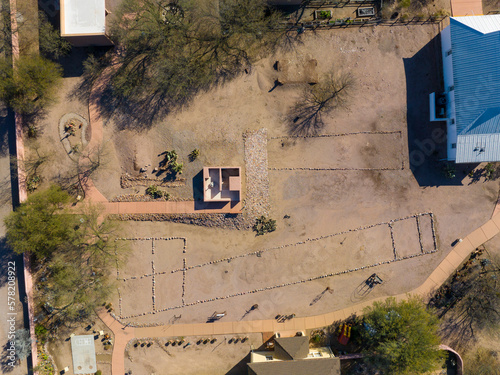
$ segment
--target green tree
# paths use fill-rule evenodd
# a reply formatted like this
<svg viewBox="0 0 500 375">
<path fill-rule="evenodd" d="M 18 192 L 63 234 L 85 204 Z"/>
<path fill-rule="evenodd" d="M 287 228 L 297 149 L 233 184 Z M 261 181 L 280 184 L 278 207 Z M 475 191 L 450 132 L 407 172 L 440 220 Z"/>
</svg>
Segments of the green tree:
<svg viewBox="0 0 500 375">
<path fill-rule="evenodd" d="M 122 245 L 124 241 L 115 241 L 119 236 L 119 228 L 117 222 L 101 218 L 101 210 L 97 205 L 82 206 L 78 212 L 64 209 L 71 200 L 69 195 L 58 187 L 54 186 L 49 189 L 32 194 L 26 203 L 21 204 L 19 208 L 8 216 L 6 222 L 8 243 L 16 253 L 26 252 L 33 255 L 38 272 L 36 299 L 39 309 L 43 308 L 49 317 L 44 324 L 51 330 L 62 324 L 69 324 L 89 317 L 97 306 L 101 304 L 109 296 L 113 289 L 111 271 L 124 260 L 127 253 Z"/>
<path fill-rule="evenodd" d="M 438 328 L 439 320 L 432 312 L 428 310 L 422 301 L 416 297 L 412 297 L 399 303 L 393 298 L 389 298 L 383 302 L 375 302 L 372 307 L 367 307 L 364 312 L 363 324 L 364 328 L 361 332 L 366 354 L 365 361 L 372 369 L 381 371 L 388 374 L 421 374 L 429 372 L 437 368 L 445 354 L 437 348 L 441 340 L 438 334 Z"/>
<path fill-rule="evenodd" d="M 10 213 L 5 219 L 5 223 L 7 230 L 6 236 L 8 245 L 18 254 L 27 253 L 34 255 L 37 259 L 42 259 L 49 256 L 62 247 L 73 240 L 74 234 L 74 225 L 76 225 L 76 218 L 72 215 L 68 215 L 65 207 L 71 200 L 70 196 L 60 188 L 52 185 L 49 189 L 31 194 L 26 203 L 21 204 L 15 211 Z"/>
<path fill-rule="evenodd" d="M 0 99 L 5 101 L 8 105 L 17 112 L 26 115 L 35 115 L 55 101 L 57 85 L 62 75 L 62 70 L 59 65 L 38 55 L 31 56 L 21 56 L 16 62 L 16 70 L 13 69 L 11 61 L 5 58 L 0 60 Z"/>
<path fill-rule="evenodd" d="M 68 54 L 71 49 L 71 44 L 65 39 L 60 36 L 60 32 L 54 28 L 43 11 L 39 11 L 39 46 L 40 52 L 43 56 L 47 58 L 56 60 L 63 56 Z"/>
</svg>

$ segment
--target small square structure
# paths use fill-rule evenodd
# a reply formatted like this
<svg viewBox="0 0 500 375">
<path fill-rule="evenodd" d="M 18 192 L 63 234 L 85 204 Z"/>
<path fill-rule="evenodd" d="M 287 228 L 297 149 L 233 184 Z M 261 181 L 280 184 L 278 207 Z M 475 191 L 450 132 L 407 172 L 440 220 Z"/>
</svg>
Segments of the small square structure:
<svg viewBox="0 0 500 375">
<path fill-rule="evenodd" d="M 106 17 L 105 0 L 60 0 L 60 14 L 61 36 L 65 38 L 76 46 L 102 46 L 113 45 L 106 34 Z"/>
<path fill-rule="evenodd" d="M 236 202 L 240 202 L 241 182 L 241 167 L 204 167 L 203 170 L 204 192 L 204 202 L 223 202 L 227 201 Z"/>
<path fill-rule="evenodd" d="M 94 339 L 93 335 L 82 335 L 71 337 L 71 345 L 73 364 L 73 374 L 94 374 L 97 370 L 96 357 Z"/>
</svg>

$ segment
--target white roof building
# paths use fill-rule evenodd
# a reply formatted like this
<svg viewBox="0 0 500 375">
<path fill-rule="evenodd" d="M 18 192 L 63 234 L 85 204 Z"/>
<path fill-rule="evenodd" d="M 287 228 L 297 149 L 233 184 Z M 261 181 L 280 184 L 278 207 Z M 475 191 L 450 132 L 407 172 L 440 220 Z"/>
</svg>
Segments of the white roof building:
<svg viewBox="0 0 500 375">
<path fill-rule="evenodd" d="M 60 10 L 61 36 L 67 38 L 74 46 L 103 46 L 112 44 L 106 33 L 106 18 L 107 12 L 105 6 L 105 0 L 60 0 Z"/>
</svg>

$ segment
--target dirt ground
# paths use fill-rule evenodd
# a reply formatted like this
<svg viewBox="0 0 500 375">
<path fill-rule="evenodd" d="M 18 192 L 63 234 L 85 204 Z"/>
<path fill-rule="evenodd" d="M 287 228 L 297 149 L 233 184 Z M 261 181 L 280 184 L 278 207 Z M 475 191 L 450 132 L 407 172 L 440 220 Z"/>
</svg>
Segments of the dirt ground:
<svg viewBox="0 0 500 375">
<path fill-rule="evenodd" d="M 184 339 L 183 344 L 174 346 L 168 341 L 181 339 L 175 337 L 152 341 L 153 345 L 149 347 L 139 345 L 147 340 L 131 341 L 125 353 L 125 370 L 136 374 L 184 374 L 189 373 L 203 375 L 236 374 L 246 373 L 246 365 L 251 348 L 259 348 L 262 344 L 262 334 L 251 334 L 247 336 L 212 336 L 208 337 L 194 336 Z M 205 344 L 199 340 L 216 339 L 213 343 L 209 342 Z M 244 343 L 240 341 L 243 337 L 247 337 Z M 238 342 L 233 342 L 234 338 L 239 338 Z"/>
<path fill-rule="evenodd" d="M 103 374 L 111 374 L 111 359 L 112 347 L 106 350 L 105 351 L 103 343 L 104 337 L 98 335 L 101 330 L 106 334 L 110 335 L 111 342 L 114 342 L 114 335 L 99 318 L 95 318 L 90 327 L 86 324 L 69 329 L 63 329 L 58 331 L 58 339 L 54 341 L 49 341 L 48 345 L 48 349 L 56 365 L 56 372 L 58 373 L 67 366 L 71 369 L 66 373 L 72 375 L 73 371 L 70 336 L 73 332 L 76 335 L 94 335 L 95 351 L 96 351 L 97 369 L 101 370 Z"/>
<path fill-rule="evenodd" d="M 483 11 L 485 15 L 488 14 L 495 14 L 499 12 L 500 10 L 500 1 L 496 0 L 484 0 L 483 3 Z"/>
<path fill-rule="evenodd" d="M 252 71 L 221 87 L 199 95 L 189 107 L 168 116 L 152 128 L 121 130 L 112 118 L 105 123 L 105 137 L 108 163 L 95 177 L 95 185 L 110 199 L 122 194 L 144 192 L 144 187 L 120 189 L 119 178 L 121 174 L 139 175 L 136 166 L 147 166 L 149 176 L 159 161 L 158 153 L 174 148 L 185 165 L 186 188 L 164 189 L 175 196 L 192 197 L 193 180 L 204 165 L 241 166 L 244 174 L 243 131 L 267 128 L 271 206 L 271 217 L 277 220 L 277 231 L 257 238 L 253 232 L 201 227 L 164 222 L 126 222 L 123 228 L 128 237 L 181 237 L 186 239 L 186 254 L 179 240 L 158 240 L 154 255 L 151 243 L 138 241 L 128 263 L 120 272 L 121 312 L 118 293 L 112 303 L 125 321 L 141 324 L 164 323 L 179 315 L 178 323 L 203 322 L 216 311 L 227 311 L 224 320 L 269 319 L 279 314 L 314 315 L 340 309 L 366 299 L 403 293 L 419 286 L 450 250 L 453 241 L 466 235 L 488 220 L 498 197 L 498 181 L 473 181 L 466 175 L 474 166 L 458 166 L 455 179 L 446 179 L 442 172 L 443 145 L 442 124 L 428 123 L 428 94 L 439 89 L 439 43 L 435 38 L 439 31 L 438 25 L 368 27 L 308 33 L 299 37 L 293 48 L 256 63 Z M 289 138 L 288 112 L 300 96 L 305 84 L 283 85 L 272 90 L 276 74 L 272 66 L 277 59 L 301 60 L 316 58 L 320 74 L 333 70 L 350 72 L 356 81 L 347 108 L 334 112 L 326 118 L 322 134 L 367 133 L 323 138 Z M 45 130 L 39 141 L 42 148 L 53 153 L 55 161 L 44 166 L 46 181 L 64 172 L 71 164 L 57 138 L 57 124 L 63 113 L 76 112 L 88 119 L 88 107 L 68 95 L 79 80 L 68 77 L 61 91 L 61 99 L 45 120 Z M 425 254 L 420 246 L 415 214 L 433 213 L 437 238 L 437 252 L 433 252 L 432 232 L 429 214 L 421 217 L 421 239 Z M 344 274 L 315 279 L 322 276 L 415 254 L 419 256 Z M 375 271 L 385 282 L 366 294 L 361 290 L 364 280 Z M 191 164 L 186 157 L 195 147 L 200 150 L 200 158 Z M 395 255 L 392 243 L 389 221 L 409 217 L 393 224 Z M 253 304 L 259 304 L 257 310 L 244 314 Z M 185 282 L 182 277 L 184 258 L 186 262 Z M 248 294 L 253 290 L 269 287 L 274 288 Z M 136 316 L 154 309 L 156 314 Z M 334 292 L 321 294 L 328 287 Z M 155 303 L 153 307 L 153 284 L 155 288 Z M 216 301 L 206 301 L 216 297 L 225 297 Z M 156 274 L 152 283 L 153 263 Z"/>
<path fill-rule="evenodd" d="M 468 343 L 471 345 L 465 346 L 466 353 L 461 352 L 462 356 L 467 354 L 467 352 L 473 352 L 475 348 L 480 347 L 490 350 L 498 354 L 500 353 L 500 329 L 492 329 L 487 331 L 485 330 L 481 330 L 477 332 L 477 336 L 476 340 L 472 340 Z M 500 235 L 497 235 L 483 245 L 485 248 L 492 257 L 500 257 Z"/>
<path fill-rule="evenodd" d="M 437 161 L 443 145 L 436 142 L 434 152 L 425 157 L 425 164 L 415 163 L 409 168 L 414 151 L 429 138 L 432 127 L 427 121 L 426 95 L 438 86 L 438 62 L 435 58 L 438 46 L 432 40 L 438 31 L 437 26 L 353 29 L 306 35 L 294 51 L 259 62 L 253 71 L 210 93 L 200 95 L 187 110 L 169 116 L 163 123 L 141 133 L 122 131 L 114 134 L 115 148 L 120 150 L 121 169 L 133 174 L 131 154 L 126 150 L 141 150 L 144 165 L 153 164 L 154 157 L 163 149 L 174 148 L 186 155 L 194 146 L 201 150 L 200 165 L 242 165 L 242 131 L 267 127 L 269 133 L 268 150 L 270 168 L 394 168 L 405 162 L 405 169 L 368 171 L 360 170 L 338 171 L 269 170 L 272 214 L 278 221 L 278 231 L 256 238 L 253 233 L 211 229 L 164 223 L 126 223 L 126 231 L 139 237 L 160 236 L 178 236 L 187 238 L 187 254 L 171 249 L 173 256 L 165 269 L 156 267 L 156 273 L 180 269 L 181 257 L 185 257 L 187 267 L 264 250 L 261 256 L 249 255 L 186 270 L 185 304 L 227 296 L 385 261 L 392 258 L 390 231 L 381 227 L 364 231 L 363 235 L 335 236 L 308 243 L 265 251 L 269 249 L 396 219 L 418 213 L 433 212 L 436 222 L 439 252 L 366 270 L 190 306 L 132 319 L 139 323 L 162 322 L 182 312 L 182 322 L 203 321 L 216 310 L 227 311 L 227 320 L 240 319 L 249 307 L 258 302 L 260 308 L 244 319 L 270 318 L 280 313 L 292 313 L 303 316 L 335 310 L 368 297 L 356 295 L 356 289 L 373 271 L 381 275 L 386 283 L 371 292 L 370 297 L 397 294 L 418 286 L 450 249 L 452 241 L 467 234 L 489 218 L 497 198 L 498 182 L 471 183 L 460 168 L 454 181 L 444 179 Z M 301 58 L 312 55 L 318 62 L 320 73 L 335 69 L 349 70 L 354 76 L 356 85 L 347 110 L 334 112 L 327 120 L 323 134 L 388 131 L 400 131 L 403 136 L 368 134 L 329 138 L 289 139 L 285 120 L 288 110 L 302 92 L 302 85 L 284 85 L 270 92 L 274 81 L 273 61 L 280 58 Z M 137 288 L 148 292 L 140 298 L 151 306 L 151 280 L 124 281 L 122 316 L 134 316 L 140 312 L 132 305 L 147 306 L 134 300 Z M 158 276 L 158 282 L 172 285 L 178 292 L 163 302 L 158 296 L 156 310 L 180 306 L 182 282 L 177 272 Z M 401 241 L 401 255 L 410 255 L 419 251 L 414 226 L 395 228 L 395 241 Z M 146 274 L 150 268 L 131 261 L 124 272 L 139 275 Z M 328 286 L 336 291 L 312 305 L 311 301 Z M 199 167 L 189 165 L 184 175 L 188 182 Z M 407 124 L 406 115 L 417 109 L 416 120 Z M 414 106 L 407 108 L 407 100 L 415 101 Z M 113 182 L 105 181 L 110 191 Z M 144 253 L 137 250 L 134 259 Z M 156 283 L 156 295 L 162 289 Z M 408 145 L 408 131 L 413 135 Z M 429 241 L 429 233 L 422 240 Z"/>
</svg>

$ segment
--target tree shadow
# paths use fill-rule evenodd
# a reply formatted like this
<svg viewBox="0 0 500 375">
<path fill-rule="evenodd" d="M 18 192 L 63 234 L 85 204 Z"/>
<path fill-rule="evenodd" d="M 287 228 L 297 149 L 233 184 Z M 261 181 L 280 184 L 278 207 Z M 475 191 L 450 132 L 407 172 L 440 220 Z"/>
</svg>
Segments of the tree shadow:
<svg viewBox="0 0 500 375">
<path fill-rule="evenodd" d="M 14 354 L 14 361 L 13 358 L 9 355 L 16 352 L 14 347 L 13 351 L 11 348 L 10 341 L 8 341 L 3 345 L 2 349 L 2 353 L 0 357 L 0 368 L 3 374 L 11 373 L 17 366 L 17 359 Z"/>
<path fill-rule="evenodd" d="M 500 319 L 500 303 L 497 290 L 498 284 L 497 280 L 500 270 L 489 257 L 480 258 L 484 250 L 480 249 L 472 253 L 469 258 L 460 269 L 456 271 L 448 282 L 437 290 L 429 301 L 429 306 L 435 309 L 441 321 L 441 336 L 454 347 L 463 348 L 476 341 L 477 332 L 496 327 Z"/>
<path fill-rule="evenodd" d="M 320 105 L 308 103 L 306 100 L 302 100 L 294 106 L 288 115 L 288 121 L 290 125 L 289 129 L 290 135 L 301 136 L 310 136 L 315 135 L 324 127 L 324 123 L 322 117 Z"/>
<path fill-rule="evenodd" d="M 10 262 L 15 262 L 15 266 L 16 270 L 21 265 L 15 261 L 19 261 L 19 256 L 13 253 L 11 249 L 7 245 L 6 237 L 0 237 L 0 260 L 2 267 L 0 270 L 0 288 L 6 285 L 8 281 L 9 271 Z"/>
</svg>

